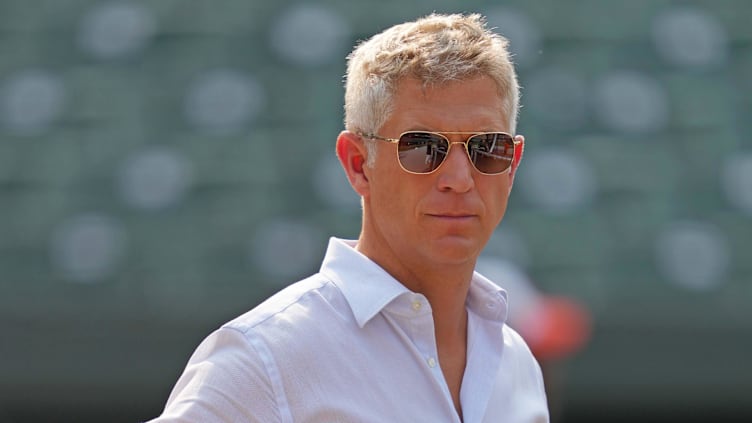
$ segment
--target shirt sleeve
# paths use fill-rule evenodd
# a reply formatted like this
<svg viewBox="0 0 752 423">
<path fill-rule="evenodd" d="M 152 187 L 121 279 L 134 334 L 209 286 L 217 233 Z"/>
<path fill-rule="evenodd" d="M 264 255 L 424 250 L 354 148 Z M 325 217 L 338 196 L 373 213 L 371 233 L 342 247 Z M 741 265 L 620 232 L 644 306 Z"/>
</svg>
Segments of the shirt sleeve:
<svg viewBox="0 0 752 423">
<path fill-rule="evenodd" d="M 150 422 L 155 423 L 224 422 L 259 422 L 268 423 L 281 422 L 274 389 L 265 365 L 269 358 L 261 357 L 243 332 L 232 328 L 224 327 L 209 335 L 199 346 L 190 359 L 183 373 L 172 390 L 162 415 Z"/>
</svg>

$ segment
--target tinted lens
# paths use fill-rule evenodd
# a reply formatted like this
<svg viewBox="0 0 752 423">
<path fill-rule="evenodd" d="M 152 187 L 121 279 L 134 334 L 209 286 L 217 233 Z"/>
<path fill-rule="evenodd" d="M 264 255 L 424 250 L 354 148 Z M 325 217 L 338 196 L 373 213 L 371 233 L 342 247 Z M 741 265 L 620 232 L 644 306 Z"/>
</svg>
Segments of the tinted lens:
<svg viewBox="0 0 752 423">
<path fill-rule="evenodd" d="M 495 174 L 500 173 L 508 169 L 512 163 L 514 156 L 514 140 L 510 135 L 503 133 L 486 133 L 472 136 L 468 142 L 467 148 L 472 162 L 478 171 L 487 174 Z"/>
<path fill-rule="evenodd" d="M 401 135 L 398 145 L 398 152 L 399 162 L 405 170 L 415 173 L 429 173 L 435 170 L 443 161 L 447 154 L 449 148 L 449 144 L 447 140 L 438 134 L 423 132 L 410 132 Z"/>
</svg>

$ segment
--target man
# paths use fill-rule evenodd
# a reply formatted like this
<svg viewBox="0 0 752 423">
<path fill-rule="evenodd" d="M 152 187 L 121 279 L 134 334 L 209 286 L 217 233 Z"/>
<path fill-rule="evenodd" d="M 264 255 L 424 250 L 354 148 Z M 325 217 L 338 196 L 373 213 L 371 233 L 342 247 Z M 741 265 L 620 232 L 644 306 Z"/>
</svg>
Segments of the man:
<svg viewBox="0 0 752 423">
<path fill-rule="evenodd" d="M 249 312 L 216 330 L 198 347 L 173 390 L 159 422 L 547 422 L 548 413 L 540 368 L 522 339 L 506 325 L 507 303 L 505 292 L 473 270 L 480 252 L 503 217 L 524 140 L 513 136 L 518 106 L 518 84 L 503 38 L 488 31 L 480 15 L 434 15 L 392 27 L 359 45 L 348 58 L 345 129 L 337 138 L 336 151 L 352 187 L 362 197 L 362 227 L 358 241 L 331 240 L 319 273 L 288 287 Z"/>
</svg>

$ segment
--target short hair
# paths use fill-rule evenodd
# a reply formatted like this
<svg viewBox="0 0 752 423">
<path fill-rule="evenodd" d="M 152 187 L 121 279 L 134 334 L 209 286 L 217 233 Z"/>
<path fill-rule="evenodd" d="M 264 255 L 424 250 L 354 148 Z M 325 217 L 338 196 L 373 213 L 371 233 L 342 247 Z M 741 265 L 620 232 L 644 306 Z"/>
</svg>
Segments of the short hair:
<svg viewBox="0 0 752 423">
<path fill-rule="evenodd" d="M 438 14 L 434 13 L 411 22 L 395 25 L 359 44 L 348 57 L 345 93 L 345 126 L 347 130 L 375 133 L 382 127 L 392 112 L 392 101 L 397 84 L 405 77 L 415 78 L 428 87 L 452 81 L 462 81 L 481 76 L 487 76 L 495 80 L 502 103 L 502 111 L 505 115 L 510 132 L 514 133 L 519 105 L 519 86 L 508 48 L 508 40 L 487 28 L 485 19 L 480 14 Z M 373 154 L 368 154 L 370 163 Z"/>
</svg>

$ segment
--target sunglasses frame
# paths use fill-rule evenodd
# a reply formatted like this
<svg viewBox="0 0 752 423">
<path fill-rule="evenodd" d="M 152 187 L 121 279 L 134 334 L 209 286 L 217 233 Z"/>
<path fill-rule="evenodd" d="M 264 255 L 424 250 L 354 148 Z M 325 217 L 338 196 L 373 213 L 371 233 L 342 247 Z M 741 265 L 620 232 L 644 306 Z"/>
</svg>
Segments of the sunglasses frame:
<svg viewBox="0 0 752 423">
<path fill-rule="evenodd" d="M 448 144 L 446 156 L 448 156 L 451 150 L 453 144 L 463 144 L 465 152 L 474 169 L 481 174 L 491 176 L 504 174 L 511 170 L 515 162 L 518 148 L 516 147 L 521 143 L 513 135 L 503 131 L 487 132 L 445 132 L 423 131 L 405 131 L 396 138 L 383 137 L 372 133 L 356 132 L 357 135 L 363 138 L 387 142 L 398 145 L 400 140 L 404 135 L 413 133 L 438 135 L 447 141 Z M 503 171 L 496 173 L 488 173 L 481 171 L 473 161 L 470 154 L 469 147 L 469 140 L 475 136 L 488 134 L 503 134 L 508 136 L 512 139 L 514 148 L 510 165 Z M 445 163 L 445 159 L 441 161 L 438 166 L 429 172 L 415 172 L 405 168 L 399 158 L 399 149 L 397 149 L 398 161 L 399 165 L 405 172 L 416 175 L 429 175 L 436 172 Z M 446 135 L 467 135 L 466 141 L 451 141 Z"/>
</svg>

